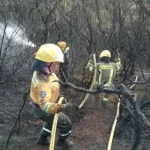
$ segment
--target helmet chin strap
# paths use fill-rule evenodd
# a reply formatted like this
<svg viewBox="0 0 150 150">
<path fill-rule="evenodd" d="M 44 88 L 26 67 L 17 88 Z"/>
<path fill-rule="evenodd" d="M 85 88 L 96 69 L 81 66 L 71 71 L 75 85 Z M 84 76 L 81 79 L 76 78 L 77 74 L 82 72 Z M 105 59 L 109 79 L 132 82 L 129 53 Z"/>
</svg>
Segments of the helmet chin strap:
<svg viewBox="0 0 150 150">
<path fill-rule="evenodd" d="M 54 62 L 50 63 L 49 68 L 48 66 L 50 73 L 52 73 L 51 68 L 50 68 L 53 63 Z"/>
<path fill-rule="evenodd" d="M 49 74 L 52 73 L 51 68 L 50 68 L 53 63 L 49 63 L 51 64 L 49 66 L 45 65 L 45 67 L 43 71 L 45 71 L 43 72 Z"/>
</svg>

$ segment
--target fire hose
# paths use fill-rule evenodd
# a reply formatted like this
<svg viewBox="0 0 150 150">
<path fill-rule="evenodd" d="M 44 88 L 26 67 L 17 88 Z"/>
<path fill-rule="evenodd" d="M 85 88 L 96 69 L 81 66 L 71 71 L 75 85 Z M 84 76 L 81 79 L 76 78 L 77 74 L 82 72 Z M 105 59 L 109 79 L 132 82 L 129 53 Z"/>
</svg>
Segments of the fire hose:
<svg viewBox="0 0 150 150">
<path fill-rule="evenodd" d="M 50 142 L 49 150 L 54 150 L 55 143 L 56 131 L 57 127 L 58 117 L 59 113 L 55 113 L 53 122 L 51 135 Z M 64 99 L 65 101 L 64 97 L 61 97 L 58 102 L 60 105 Z"/>
<path fill-rule="evenodd" d="M 120 98 L 117 105 L 117 109 L 116 114 L 112 128 L 109 140 L 107 148 L 107 150 L 111 150 L 112 144 L 113 139 L 116 126 L 118 117 L 119 116 L 120 104 Z"/>
<path fill-rule="evenodd" d="M 116 126 L 118 117 L 119 117 L 119 114 L 120 110 L 119 112 L 120 108 L 120 98 L 118 101 L 116 114 L 113 124 L 110 135 L 108 144 L 107 149 L 107 150 L 111 150 L 112 144 L 113 139 Z M 134 85 L 133 83 L 129 88 L 129 89 L 133 89 L 133 86 L 134 88 L 136 81 L 137 83 L 138 77 L 138 75 L 133 76 L 135 77 Z"/>
</svg>

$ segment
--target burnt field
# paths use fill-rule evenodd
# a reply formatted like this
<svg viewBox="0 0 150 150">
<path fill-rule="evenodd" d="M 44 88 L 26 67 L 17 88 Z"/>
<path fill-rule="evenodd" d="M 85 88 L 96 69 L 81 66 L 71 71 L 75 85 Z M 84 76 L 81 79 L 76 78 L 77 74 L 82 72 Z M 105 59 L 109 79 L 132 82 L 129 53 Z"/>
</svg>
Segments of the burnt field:
<svg viewBox="0 0 150 150">
<path fill-rule="evenodd" d="M 3 149 L 14 150 L 47 150 L 50 148 L 46 146 L 40 146 L 36 144 L 37 138 L 41 129 L 42 123 L 40 120 L 35 120 L 32 115 L 29 96 L 28 96 L 22 111 L 20 118 L 18 118 L 18 122 L 12 132 L 12 129 L 18 116 L 19 111 L 24 103 L 23 98 L 24 92 L 29 90 L 29 81 L 21 80 L 14 81 L 4 85 L 1 85 L 0 90 L 0 97 L 1 101 L 0 110 L 0 149 L 5 150 Z M 94 96 L 89 96 L 88 100 L 82 109 L 77 113 L 75 117 L 74 122 L 72 133 L 69 139 L 73 140 L 74 144 L 72 150 L 106 150 L 108 143 L 112 125 L 115 117 L 117 104 L 110 104 L 106 107 L 103 107 L 97 104 L 94 99 Z M 112 150 L 130 150 L 133 145 L 134 137 L 135 137 L 134 130 L 134 124 L 130 119 L 126 119 L 122 125 L 117 126 L 112 145 Z M 149 141 L 150 137 L 149 132 L 149 126 L 142 122 L 141 123 L 141 133 L 139 145 L 137 150 L 149 150 Z M 75 93 L 71 92 L 74 94 L 67 95 L 67 98 L 74 97 L 69 99 L 72 100 L 78 104 L 80 104 L 81 100 L 82 100 L 83 94 L 79 93 Z M 144 90 L 144 86 L 139 89 L 138 88 L 134 91 L 139 95 L 139 101 L 145 100 L 146 94 Z M 143 111 L 148 120 L 150 119 L 149 112 L 149 108 L 147 107 Z M 9 135 L 10 136 L 9 143 L 8 140 Z M 7 148 L 5 147 L 7 144 Z M 55 149 L 57 150 L 57 146 Z"/>
</svg>

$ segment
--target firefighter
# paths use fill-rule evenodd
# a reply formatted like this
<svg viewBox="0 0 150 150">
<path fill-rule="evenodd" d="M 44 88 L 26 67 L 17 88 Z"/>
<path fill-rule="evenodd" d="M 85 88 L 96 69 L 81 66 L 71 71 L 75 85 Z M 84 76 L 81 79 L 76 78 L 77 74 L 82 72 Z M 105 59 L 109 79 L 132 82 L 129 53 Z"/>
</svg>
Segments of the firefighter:
<svg viewBox="0 0 150 150">
<path fill-rule="evenodd" d="M 89 58 L 88 65 L 87 63 L 86 68 L 89 72 L 93 72 L 93 67 L 94 65 L 92 53 Z"/>
<path fill-rule="evenodd" d="M 66 149 L 72 146 L 73 142 L 66 140 L 69 136 L 71 132 L 72 124 L 72 122 L 70 118 L 64 113 L 64 111 L 71 112 L 69 111 L 74 112 L 78 110 L 78 106 L 72 103 L 63 104 L 59 104 L 57 103 L 59 95 L 59 90 L 60 86 L 58 82 L 53 82 L 54 80 L 58 80 L 58 79 L 55 73 L 56 71 L 59 67 L 59 63 L 63 63 L 64 61 L 64 56 L 61 50 L 57 45 L 53 44 L 45 44 L 40 47 L 35 56 L 35 61 L 32 68 L 32 72 L 33 74 L 31 82 L 30 96 L 32 100 L 33 112 L 35 118 L 38 118 L 45 122 L 44 123 L 39 137 L 37 143 L 41 145 L 49 145 L 49 141 L 48 138 L 51 134 L 52 125 L 55 113 L 59 113 L 58 124 L 57 126 L 59 130 L 59 135 L 57 143 L 57 146 L 63 147 Z"/>
<path fill-rule="evenodd" d="M 104 87 L 109 88 L 114 88 L 114 84 L 113 81 L 116 76 L 116 75 L 119 71 L 121 67 L 121 61 L 119 53 L 117 53 L 117 56 L 115 58 L 115 62 L 112 62 L 111 59 L 111 54 L 109 50 L 105 50 L 101 52 L 99 58 L 100 56 L 100 61 L 101 62 L 97 63 L 98 74 L 97 78 L 98 80 L 98 84 L 102 84 L 103 81 L 105 81 Z M 100 96 L 102 97 L 102 101 L 105 102 L 110 102 L 112 97 L 111 98 L 111 94 L 107 94 L 103 93 Z"/>
<path fill-rule="evenodd" d="M 57 44 L 60 48 L 62 51 L 64 55 L 64 63 L 62 64 L 60 64 L 60 74 L 62 81 L 66 81 L 67 80 L 68 82 L 69 78 L 69 48 L 66 42 L 64 41 L 61 41 L 57 42 Z"/>
<path fill-rule="evenodd" d="M 93 70 L 94 63 L 92 53 L 89 58 L 89 60 L 85 68 L 85 72 L 83 78 L 83 82 L 86 88 L 89 88 L 92 82 L 92 81 L 94 74 L 94 68 Z"/>
</svg>

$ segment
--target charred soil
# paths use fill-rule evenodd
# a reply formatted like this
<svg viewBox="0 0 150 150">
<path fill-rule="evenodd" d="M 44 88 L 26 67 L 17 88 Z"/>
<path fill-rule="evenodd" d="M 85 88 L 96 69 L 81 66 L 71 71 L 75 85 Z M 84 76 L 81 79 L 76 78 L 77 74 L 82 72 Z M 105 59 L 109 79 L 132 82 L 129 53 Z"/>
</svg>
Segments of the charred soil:
<svg viewBox="0 0 150 150">
<path fill-rule="evenodd" d="M 50 148 L 47 146 L 40 146 L 35 143 L 39 134 L 42 126 L 42 121 L 33 119 L 30 103 L 30 99 L 28 95 L 28 97 L 18 122 L 13 131 L 10 138 L 9 143 L 7 143 L 7 149 L 5 146 L 13 126 L 18 116 L 18 113 L 23 103 L 23 96 L 24 92 L 29 90 L 29 86 L 30 81 L 21 78 L 17 80 L 4 85 L 0 85 L 0 97 L 1 101 L 0 110 L 0 149 L 3 150 L 5 149 L 10 150 L 47 150 Z M 72 150 L 106 150 L 107 148 L 109 138 L 111 130 L 112 125 L 115 117 L 116 111 L 116 104 L 111 104 L 106 107 L 97 105 L 94 99 L 94 96 L 90 96 L 88 100 L 82 109 L 76 114 L 71 135 L 69 139 L 73 141 L 74 143 Z M 133 129 L 131 124 L 128 122 L 120 129 L 119 133 L 115 133 L 113 143 L 112 150 L 130 150 L 132 145 Z M 149 131 L 148 127 L 143 126 L 143 132 L 141 136 L 141 142 L 138 150 L 148 150 L 149 146 L 148 142 L 150 138 Z M 67 96 L 68 98 L 71 97 L 70 100 L 80 104 L 82 97 L 84 97 L 82 93 L 71 92 L 72 94 L 68 94 L 70 92 L 66 91 L 68 95 Z"/>
</svg>

